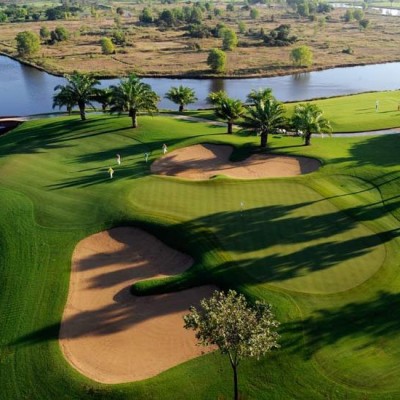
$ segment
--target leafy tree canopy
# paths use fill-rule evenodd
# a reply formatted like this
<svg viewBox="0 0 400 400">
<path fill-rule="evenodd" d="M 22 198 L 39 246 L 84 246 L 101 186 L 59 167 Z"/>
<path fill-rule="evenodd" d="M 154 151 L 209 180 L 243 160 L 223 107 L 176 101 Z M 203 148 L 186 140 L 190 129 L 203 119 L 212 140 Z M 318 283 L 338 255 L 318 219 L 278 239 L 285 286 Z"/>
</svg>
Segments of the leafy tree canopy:
<svg viewBox="0 0 400 400">
<path fill-rule="evenodd" d="M 31 56 L 39 51 L 40 47 L 40 40 L 39 36 L 35 33 L 30 31 L 23 31 L 16 35 L 17 46 L 17 50 L 20 55 L 26 57 Z"/>
<path fill-rule="evenodd" d="M 277 46 L 287 46 L 297 41 L 297 37 L 293 35 L 290 37 L 290 25 L 286 24 L 283 24 L 270 31 L 270 33 L 264 36 L 264 42 L 266 46 L 274 47 Z"/>
<path fill-rule="evenodd" d="M 238 399 L 237 368 L 242 359 L 248 357 L 254 357 L 258 359 L 272 350 L 279 347 L 277 342 L 279 336 L 276 330 L 279 324 L 275 319 L 270 305 L 257 301 L 253 304 L 249 304 L 244 296 L 230 289 L 227 294 L 221 291 L 215 291 L 212 297 L 208 299 L 203 299 L 200 303 L 200 308 L 190 307 L 190 313 L 184 316 L 185 328 L 196 330 L 196 337 L 202 345 L 207 346 L 213 345 L 218 347 L 221 353 L 228 355 L 234 374 L 234 389 L 235 399 Z"/>
</svg>

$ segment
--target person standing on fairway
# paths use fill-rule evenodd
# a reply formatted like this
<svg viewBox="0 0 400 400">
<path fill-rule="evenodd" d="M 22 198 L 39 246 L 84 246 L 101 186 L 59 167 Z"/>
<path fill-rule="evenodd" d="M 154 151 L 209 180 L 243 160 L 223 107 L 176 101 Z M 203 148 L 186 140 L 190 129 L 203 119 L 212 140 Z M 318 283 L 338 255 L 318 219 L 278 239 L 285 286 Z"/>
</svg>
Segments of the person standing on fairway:
<svg viewBox="0 0 400 400">
<path fill-rule="evenodd" d="M 144 152 L 144 154 L 146 164 L 148 162 L 149 154 L 147 151 L 145 154 Z"/>
<path fill-rule="evenodd" d="M 116 154 L 117 164 L 120 165 L 121 165 L 121 158 L 120 154 Z"/>
<path fill-rule="evenodd" d="M 110 174 L 110 179 L 114 178 L 113 177 L 114 171 L 112 167 L 111 166 L 108 170 L 109 176 Z"/>
<path fill-rule="evenodd" d="M 378 111 L 379 107 L 379 100 L 376 100 L 375 105 L 375 110 Z"/>
<path fill-rule="evenodd" d="M 162 147 L 163 153 L 165 155 L 167 153 L 168 149 L 166 144 L 164 143 Z"/>
</svg>

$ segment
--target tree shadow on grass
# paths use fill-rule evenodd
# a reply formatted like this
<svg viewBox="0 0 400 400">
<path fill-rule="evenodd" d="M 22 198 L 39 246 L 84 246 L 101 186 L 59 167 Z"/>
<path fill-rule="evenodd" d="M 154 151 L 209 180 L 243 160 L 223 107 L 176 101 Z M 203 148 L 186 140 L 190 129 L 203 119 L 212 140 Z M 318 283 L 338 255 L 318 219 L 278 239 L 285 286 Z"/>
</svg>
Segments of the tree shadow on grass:
<svg viewBox="0 0 400 400">
<path fill-rule="evenodd" d="M 259 207 L 242 211 L 219 212 L 162 228 L 147 226 L 172 243 L 179 243 L 182 250 L 194 257 L 197 264 L 209 265 L 208 255 L 227 252 L 240 253 L 241 259 L 228 259 L 217 267 L 212 265 L 213 280 L 223 287 L 260 283 L 272 283 L 331 268 L 341 263 L 370 253 L 374 248 L 392 240 L 397 240 L 400 235 L 400 228 L 377 233 L 367 230 L 363 236 L 349 236 L 345 240 L 343 235 L 354 228 L 362 221 L 371 221 L 381 218 L 385 211 L 380 203 L 352 208 L 346 211 L 347 215 L 341 211 L 329 209 L 325 214 L 297 213 L 298 209 L 302 209 L 311 206 L 314 202 L 310 201 L 294 204 Z M 132 315 L 135 305 L 129 301 L 125 304 L 124 299 L 131 282 L 123 272 L 103 272 L 101 262 L 92 268 L 98 269 L 98 279 L 92 282 L 93 288 L 98 288 L 107 281 L 106 285 L 126 284 L 122 292 L 114 293 L 113 303 L 93 311 L 84 310 L 67 322 L 72 325 L 81 323 L 86 320 L 97 321 L 95 333 L 87 328 L 74 330 L 74 337 L 87 334 L 102 335 L 117 329 L 125 329 L 133 324 Z M 390 330 L 398 327 L 398 322 L 392 321 L 392 315 L 388 315 L 380 321 L 382 328 L 378 328 L 368 325 L 368 319 L 385 306 L 375 306 L 372 301 L 370 312 L 354 330 L 350 328 L 335 328 L 340 321 L 341 312 L 347 312 L 349 319 L 354 318 L 353 311 L 357 312 L 362 305 L 352 305 L 339 312 L 324 309 L 308 321 L 309 325 L 306 329 L 307 336 L 310 336 L 312 349 L 354 333 L 361 327 L 367 327 L 371 335 L 380 333 L 384 326 Z M 36 330 L 21 337 L 13 344 L 32 344 L 47 340 L 55 340 L 58 336 L 59 323 Z M 295 321 L 284 325 L 284 329 L 293 337 L 303 334 L 304 321 Z M 275 252 L 262 257 L 254 252 L 283 244 L 291 245 L 285 254 Z M 146 268 L 144 263 L 138 270 L 138 278 L 145 279 Z M 323 318 L 328 320 L 327 325 L 332 328 L 319 328 Z M 382 296 L 378 300 L 387 307 L 387 297 Z M 286 346 L 293 348 L 299 343 L 294 340 Z M 342 235 L 342 240 L 332 240 L 333 235 Z M 140 322 L 150 317 L 142 314 Z M 118 327 L 113 326 L 116 317 L 119 321 Z M 86 268 L 91 268 L 89 261 Z"/>
<path fill-rule="evenodd" d="M 296 353 L 302 349 L 304 345 L 304 334 L 306 339 L 306 347 L 305 358 L 311 358 L 313 354 L 326 346 L 332 345 L 345 338 L 353 338 L 362 337 L 366 339 L 360 349 L 376 344 L 376 340 L 383 337 L 390 339 L 393 337 L 398 337 L 400 332 L 400 321 L 396 311 L 400 306 L 400 294 L 382 291 L 377 294 L 375 298 L 362 302 L 350 303 L 336 309 L 320 309 L 304 320 L 299 320 L 286 323 L 281 326 L 283 337 L 282 347 Z"/>
<path fill-rule="evenodd" d="M 381 135 L 379 136 L 374 136 L 366 138 L 363 140 L 353 144 L 349 150 L 350 156 L 349 158 L 339 158 L 331 161 L 337 163 L 351 161 L 357 166 L 361 166 L 368 165 L 380 167 L 400 167 L 400 135 Z"/>
<path fill-rule="evenodd" d="M 47 185 L 47 189 L 54 190 L 76 187 L 88 187 L 100 184 L 117 182 L 123 179 L 137 179 L 151 174 L 150 167 L 153 160 L 157 155 L 161 155 L 160 153 L 164 142 L 160 141 L 153 141 L 151 145 L 131 139 L 133 143 L 123 147 L 110 147 L 109 149 L 82 155 L 70 160 L 70 165 L 98 165 L 100 167 L 84 168 L 74 172 L 74 177 L 65 179 L 53 184 Z M 114 178 L 110 180 L 108 169 L 110 167 L 114 168 Z M 122 160 L 121 165 L 116 164 L 116 154 L 120 154 Z M 181 141 L 177 139 L 168 141 L 170 146 L 175 145 Z M 145 153 L 149 153 L 149 158 L 148 162 L 145 161 Z"/>
<path fill-rule="evenodd" d="M 129 129 L 129 127 L 114 127 L 112 123 L 112 119 L 104 117 L 104 118 L 89 119 L 85 121 L 81 121 L 77 119 L 47 120 L 45 124 L 39 126 L 35 125 L 24 124 L 15 132 L 2 138 L 0 145 L 0 157 L 11 154 L 25 154 L 40 153 L 51 150 L 76 146 L 78 142 L 74 143 L 69 143 L 87 138 Z"/>
</svg>

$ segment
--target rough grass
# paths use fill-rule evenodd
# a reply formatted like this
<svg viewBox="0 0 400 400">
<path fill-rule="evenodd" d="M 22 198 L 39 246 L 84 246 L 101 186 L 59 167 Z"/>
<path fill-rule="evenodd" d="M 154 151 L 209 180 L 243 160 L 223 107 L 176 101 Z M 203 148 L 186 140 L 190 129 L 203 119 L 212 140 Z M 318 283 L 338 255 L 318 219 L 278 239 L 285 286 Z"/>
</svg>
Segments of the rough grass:
<svg viewBox="0 0 400 400">
<path fill-rule="evenodd" d="M 161 155 L 161 146 L 165 141 L 171 149 L 199 142 L 222 142 L 244 147 L 257 143 L 259 138 L 224 135 L 225 128 L 164 117 L 141 117 L 139 130 L 131 130 L 129 117 L 90 116 L 84 124 L 75 117 L 57 118 L 26 123 L 0 139 L 0 326 L 0 398 L 9 399 L 219 399 L 231 397 L 231 372 L 227 359 L 217 354 L 207 355 L 176 367 L 146 381 L 121 385 L 100 385 L 78 374 L 62 357 L 57 341 L 59 324 L 67 294 L 71 254 L 76 243 L 89 234 L 117 225 L 131 224 L 145 228 L 169 244 L 195 257 L 195 268 L 181 281 L 193 284 L 193 275 L 198 275 L 198 283 L 209 281 L 240 290 L 249 296 L 270 301 L 281 323 L 282 349 L 260 361 L 248 360 L 240 366 L 240 390 L 247 399 L 397 399 L 400 395 L 399 369 L 400 325 L 395 311 L 400 303 L 399 259 L 400 173 L 398 162 L 400 147 L 397 135 L 389 136 L 314 139 L 311 148 L 303 147 L 299 138 L 271 138 L 270 149 L 277 152 L 317 157 L 325 163 L 319 172 L 294 179 L 244 181 L 222 178 L 194 183 L 167 177 L 152 177 L 142 154 L 151 150 L 151 161 Z M 111 164 L 115 170 L 114 180 L 108 178 L 107 169 Z M 122 165 L 117 167 L 115 153 L 122 155 Z M 246 208 L 241 216 L 239 205 L 243 199 Z"/>
<path fill-rule="evenodd" d="M 267 76 L 305 71 L 293 66 L 288 56 L 295 46 L 304 45 L 310 46 L 314 55 L 313 69 L 328 68 L 340 65 L 357 65 L 399 60 L 397 37 L 400 32 L 398 17 L 382 16 L 366 11 L 366 16 L 370 21 L 370 27 L 363 31 L 359 30 L 357 21 L 346 23 L 341 19 L 346 10 L 338 9 L 331 12 L 329 21 L 321 22 L 325 15 L 318 15 L 316 22 L 297 17 L 292 10 L 277 6 L 270 8 L 254 5 L 260 10 L 260 18 L 256 20 L 250 19 L 248 10 L 242 10 L 239 4 L 234 12 L 226 12 L 226 2 L 215 6 L 223 10 L 223 17 L 216 18 L 211 11 L 211 20 L 205 14 L 204 23 L 213 28 L 220 22 L 237 31 L 239 40 L 239 47 L 228 53 L 226 76 Z M 83 72 L 93 72 L 100 76 L 117 76 L 126 75 L 134 71 L 140 74 L 157 76 L 174 75 L 203 76 L 211 73 L 206 61 L 210 48 L 221 47 L 221 38 L 210 38 L 198 39 L 188 38 L 180 28 L 166 29 L 150 26 L 139 26 L 138 16 L 145 5 L 122 4 L 127 13 L 121 20 L 121 28 L 127 33 L 127 43 L 125 47 L 118 46 L 116 55 L 101 55 L 100 39 L 104 36 L 111 36 L 113 31 L 118 28 L 114 22 L 115 15 L 105 11 L 100 11 L 97 18 L 88 17 L 83 20 L 43 21 L 24 23 L 11 23 L 1 24 L 2 36 L 0 42 L 0 51 L 16 56 L 15 36 L 20 31 L 29 30 L 39 33 L 40 26 L 47 26 L 51 30 L 60 25 L 64 26 L 73 33 L 71 40 L 55 45 L 42 45 L 40 52 L 31 60 L 36 64 L 51 72 L 60 74 L 69 73 L 77 69 Z M 300 40 L 289 47 L 267 47 L 263 46 L 261 37 L 257 36 L 262 29 L 267 33 L 281 24 L 290 24 L 294 33 Z M 154 4 L 155 14 L 162 9 L 176 7 L 176 4 Z M 239 19 L 247 25 L 246 35 L 238 33 L 238 23 Z M 343 50 L 349 47 L 353 50 L 354 54 L 344 54 Z M 195 49 L 194 44 L 200 45 L 200 50 Z"/>
</svg>

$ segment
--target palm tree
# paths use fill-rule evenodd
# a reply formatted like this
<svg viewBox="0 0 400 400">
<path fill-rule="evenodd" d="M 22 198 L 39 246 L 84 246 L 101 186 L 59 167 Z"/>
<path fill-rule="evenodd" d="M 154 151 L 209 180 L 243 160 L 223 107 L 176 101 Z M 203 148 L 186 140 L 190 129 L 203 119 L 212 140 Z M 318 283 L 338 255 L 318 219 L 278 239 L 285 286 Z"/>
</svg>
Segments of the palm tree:
<svg viewBox="0 0 400 400">
<path fill-rule="evenodd" d="M 93 100 L 101 104 L 102 108 L 102 111 L 105 112 L 107 108 L 110 104 L 111 102 L 112 92 L 110 88 L 106 88 L 102 89 L 95 89 L 95 91 L 93 95 Z"/>
<path fill-rule="evenodd" d="M 255 132 L 261 136 L 261 140 L 260 144 L 261 148 L 265 148 L 267 143 L 268 133 L 274 133 L 277 129 L 285 124 L 284 110 L 283 105 L 272 97 L 271 99 L 257 101 L 254 105 L 248 109 L 248 114 L 244 116 L 245 120 L 244 121 L 243 126 L 248 129 Z"/>
<path fill-rule="evenodd" d="M 318 106 L 314 104 L 307 103 L 305 104 L 300 104 L 295 107 L 294 114 L 292 117 L 292 123 L 295 128 L 304 132 L 304 137 L 305 145 L 311 145 L 311 136 L 313 132 L 318 133 L 325 132 L 330 133 L 332 129 L 330 123 L 327 119 L 323 117 L 323 112 Z"/>
<path fill-rule="evenodd" d="M 150 113 L 154 111 L 158 111 L 157 104 L 159 98 L 157 94 L 152 90 L 150 85 L 142 82 L 140 78 L 133 74 L 132 74 L 126 79 L 121 79 L 119 85 L 110 87 L 111 91 L 112 91 L 110 113 L 116 112 L 120 113 L 127 111 L 132 120 L 132 127 L 134 128 L 138 127 L 137 118 L 138 111 L 146 111 Z"/>
<path fill-rule="evenodd" d="M 215 109 L 215 113 L 217 117 L 221 118 L 227 121 L 228 130 L 227 131 L 228 134 L 232 134 L 233 123 L 244 114 L 245 110 L 241 101 L 233 99 L 226 97 L 219 101 Z"/>
<path fill-rule="evenodd" d="M 78 105 L 80 112 L 81 120 L 86 120 L 85 109 L 86 105 L 91 105 L 90 100 L 91 100 L 95 90 L 94 86 L 98 85 L 101 83 L 92 76 L 75 71 L 72 75 L 64 75 L 68 82 L 66 85 L 58 85 L 53 89 L 59 92 L 53 96 L 53 108 L 57 106 L 61 107 L 64 105 L 71 109 L 74 105 Z"/>
<path fill-rule="evenodd" d="M 194 89 L 180 85 L 179 87 L 171 87 L 169 91 L 166 93 L 165 98 L 169 99 L 170 100 L 176 104 L 179 104 L 179 112 L 183 112 L 186 105 L 196 102 L 197 100 Z"/>
<path fill-rule="evenodd" d="M 265 101 L 275 97 L 272 94 L 272 89 L 268 88 L 264 88 L 266 89 L 261 89 L 257 90 L 253 89 L 248 95 L 247 98 L 247 102 L 251 103 L 255 103 L 261 101 Z"/>
<path fill-rule="evenodd" d="M 208 102 L 215 106 L 216 106 L 222 101 L 228 98 L 227 94 L 225 91 L 221 90 L 219 91 L 209 93 L 209 95 L 207 98 Z"/>
<path fill-rule="evenodd" d="M 70 91 L 65 90 L 61 90 L 60 92 L 53 96 L 53 103 L 52 107 L 53 109 L 58 106 L 59 108 L 60 109 L 65 106 L 69 115 L 71 115 L 72 109 L 76 102 L 72 97 Z"/>
</svg>

